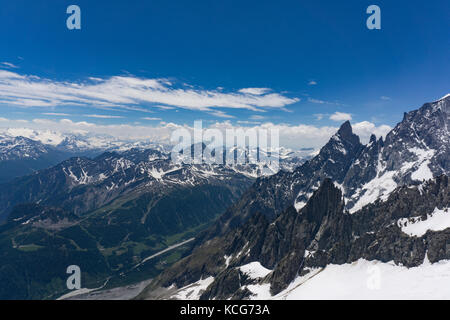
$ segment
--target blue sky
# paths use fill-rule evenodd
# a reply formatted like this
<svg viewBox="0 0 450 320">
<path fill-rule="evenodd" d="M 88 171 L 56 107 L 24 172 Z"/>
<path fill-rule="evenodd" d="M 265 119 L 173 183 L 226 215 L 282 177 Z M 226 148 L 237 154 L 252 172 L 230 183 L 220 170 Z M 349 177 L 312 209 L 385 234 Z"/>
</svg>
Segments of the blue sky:
<svg viewBox="0 0 450 320">
<path fill-rule="evenodd" d="M 113 1 L 96 0 L 50 1 L 0 0 L 0 62 L 4 73 L 0 82 L 0 117 L 9 120 L 47 119 L 57 121 L 62 118 L 99 124 L 120 124 L 159 125 L 160 121 L 191 125 L 196 118 L 211 122 L 228 121 L 233 124 L 254 124 L 268 122 L 293 126 L 301 124 L 317 127 L 336 126 L 350 116 L 353 123 L 368 121 L 377 126 L 385 124 L 391 126 L 400 121 L 403 113 L 447 94 L 450 87 L 450 3 L 446 1 L 265 1 L 204 0 L 188 1 Z M 72 4 L 79 5 L 82 15 L 82 30 L 69 31 L 66 27 L 66 8 Z M 367 30 L 365 9 L 373 3 L 381 8 L 381 30 Z M 97 97 L 92 93 L 111 94 L 112 98 Z M 60 96 L 51 96 L 56 89 Z"/>
</svg>

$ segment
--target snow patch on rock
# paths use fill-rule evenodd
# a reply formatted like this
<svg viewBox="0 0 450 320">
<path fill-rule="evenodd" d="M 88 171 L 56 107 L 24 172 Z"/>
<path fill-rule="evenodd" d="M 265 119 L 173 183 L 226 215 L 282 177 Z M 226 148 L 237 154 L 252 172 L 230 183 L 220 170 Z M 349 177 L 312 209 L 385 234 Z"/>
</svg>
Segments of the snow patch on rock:
<svg viewBox="0 0 450 320">
<path fill-rule="evenodd" d="M 205 279 L 202 279 L 196 282 L 186 286 L 178 290 L 176 294 L 171 297 L 175 299 L 186 300 L 199 300 L 199 299 L 201 295 L 208 286 L 214 281 L 214 277 L 209 277 Z"/>
<path fill-rule="evenodd" d="M 251 278 L 254 279 L 258 279 L 263 278 L 269 274 L 272 270 L 270 270 L 264 267 L 259 263 L 261 262 L 252 262 L 250 263 L 239 267 L 240 271 L 247 275 Z"/>
<path fill-rule="evenodd" d="M 403 232 L 411 236 L 416 236 L 420 237 L 426 234 L 427 230 L 436 231 L 441 231 L 450 228 L 450 215 L 449 208 L 441 209 L 436 208 L 431 214 L 428 214 L 426 220 L 422 220 L 422 217 L 404 218 L 397 220 L 397 225 L 401 228 Z"/>
</svg>

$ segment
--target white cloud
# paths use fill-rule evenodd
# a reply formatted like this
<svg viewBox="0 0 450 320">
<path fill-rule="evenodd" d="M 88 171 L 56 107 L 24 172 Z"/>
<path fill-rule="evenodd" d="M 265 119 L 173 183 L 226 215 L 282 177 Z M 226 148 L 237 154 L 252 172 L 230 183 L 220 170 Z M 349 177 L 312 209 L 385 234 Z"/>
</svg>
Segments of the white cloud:
<svg viewBox="0 0 450 320">
<path fill-rule="evenodd" d="M 271 89 L 267 88 L 244 88 L 239 90 L 240 93 L 255 95 L 262 95 L 266 93 L 271 91 Z M 224 88 L 220 88 L 221 91 Z"/>
<path fill-rule="evenodd" d="M 238 124 L 249 125 L 255 125 L 260 124 L 260 122 L 254 121 L 242 120 L 238 120 L 237 122 Z"/>
<path fill-rule="evenodd" d="M 63 113 L 47 112 L 46 113 L 42 113 L 43 115 L 54 116 L 70 116 L 69 114 Z"/>
<path fill-rule="evenodd" d="M 377 127 L 375 124 L 367 121 L 361 121 L 363 122 L 356 123 L 352 125 L 354 133 L 358 135 L 359 135 L 362 140 L 366 142 L 369 140 L 371 134 L 375 134 L 378 138 L 381 137 L 385 137 L 390 130 L 392 129 L 390 126 L 386 125 L 381 125 Z"/>
<path fill-rule="evenodd" d="M 125 118 L 122 116 L 106 115 L 90 114 L 85 114 L 84 117 L 96 118 L 101 119 L 118 119 Z"/>
<path fill-rule="evenodd" d="M 330 120 L 337 121 L 343 121 L 352 120 L 352 118 L 351 114 L 347 113 L 340 112 L 336 112 L 330 116 Z"/>
<path fill-rule="evenodd" d="M 343 104 L 338 102 L 332 102 L 318 99 L 309 97 L 308 99 L 308 103 L 309 102 L 317 104 L 323 104 L 332 105 L 343 106 Z"/>
<path fill-rule="evenodd" d="M 7 62 L 1 62 L 0 65 L 0 67 L 2 67 L 10 69 L 15 69 L 19 68 L 19 67 L 11 63 Z"/>
<path fill-rule="evenodd" d="M 232 116 L 222 111 L 218 110 L 213 110 L 215 111 L 208 112 L 212 115 L 220 118 L 234 118 L 234 116 Z"/>
<path fill-rule="evenodd" d="M 165 106 L 158 105 L 153 107 L 163 110 L 171 110 L 176 109 L 175 107 Z"/>
<path fill-rule="evenodd" d="M 387 96 L 381 96 L 380 99 L 383 100 L 388 101 L 393 100 L 389 97 Z"/>
<path fill-rule="evenodd" d="M 141 119 L 145 120 L 154 121 L 160 121 L 163 119 L 156 117 L 144 117 Z"/>
<path fill-rule="evenodd" d="M 325 115 L 323 114 L 315 114 L 313 115 L 317 118 L 315 119 L 319 121 L 323 119 Z"/>
<path fill-rule="evenodd" d="M 250 119 L 255 120 L 262 120 L 266 118 L 265 116 L 259 115 L 254 115 L 250 116 Z"/>
<path fill-rule="evenodd" d="M 308 85 L 317 85 L 317 82 L 313 80 L 309 81 Z"/>
<path fill-rule="evenodd" d="M 320 104 L 324 104 L 328 103 L 326 101 L 313 98 L 308 98 L 308 101 L 312 103 Z"/>
<path fill-rule="evenodd" d="M 287 105 L 297 102 L 299 98 L 290 98 L 281 94 L 271 92 L 266 88 L 252 88 L 242 89 L 236 92 L 225 92 L 213 90 L 194 89 L 190 87 L 178 87 L 166 79 L 149 79 L 130 76 L 115 76 L 108 78 L 99 78 L 91 77 L 79 82 L 57 81 L 49 79 L 43 79 L 36 76 L 24 75 L 5 70 L 0 70 L 0 104 L 24 107 L 36 106 L 43 107 L 52 107 L 68 105 L 99 108 L 122 108 L 126 109 L 146 106 L 151 107 L 156 104 L 158 108 L 169 108 L 173 107 L 208 112 L 215 111 L 215 108 L 246 109 L 256 111 L 262 111 L 267 108 L 273 108 L 282 109 Z M 219 112 L 223 117 L 225 112 Z"/>
</svg>

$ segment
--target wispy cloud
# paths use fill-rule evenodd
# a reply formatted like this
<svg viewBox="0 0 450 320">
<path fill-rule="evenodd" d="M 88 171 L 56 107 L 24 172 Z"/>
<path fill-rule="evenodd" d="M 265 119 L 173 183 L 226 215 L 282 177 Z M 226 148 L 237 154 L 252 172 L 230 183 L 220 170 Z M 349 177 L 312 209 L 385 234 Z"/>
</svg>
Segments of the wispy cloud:
<svg viewBox="0 0 450 320">
<path fill-rule="evenodd" d="M 9 69 L 15 69 L 19 68 L 19 67 L 13 64 L 14 63 L 6 62 L 0 62 L 0 67 L 6 68 Z"/>
<path fill-rule="evenodd" d="M 315 119 L 319 121 L 323 119 L 325 115 L 323 114 L 315 114 L 313 115 L 317 118 Z"/>
<path fill-rule="evenodd" d="M 313 80 L 309 81 L 308 85 L 313 86 L 313 85 L 317 85 L 317 82 Z"/>
<path fill-rule="evenodd" d="M 42 113 L 43 115 L 54 116 L 70 116 L 70 114 L 64 113 L 63 113 L 47 112 L 46 113 Z"/>
<path fill-rule="evenodd" d="M 161 108 L 180 108 L 208 112 L 216 112 L 216 108 L 245 109 L 256 111 L 273 108 L 282 109 L 287 105 L 297 102 L 299 98 L 291 98 L 281 94 L 272 92 L 265 88 L 247 88 L 232 92 L 225 92 L 214 90 L 195 89 L 184 86 L 177 86 L 166 79 L 155 79 L 139 78 L 131 76 L 116 76 L 108 78 L 102 78 L 90 77 L 83 81 L 74 82 L 62 81 L 41 78 L 36 76 L 24 75 L 5 70 L 0 70 L 0 104 L 25 107 L 35 106 L 50 107 L 69 105 L 100 108 L 150 108 L 154 107 Z M 228 116 L 223 112 L 218 112 L 217 115 Z"/>
<path fill-rule="evenodd" d="M 235 117 L 233 116 L 228 114 L 222 111 L 218 110 L 213 110 L 215 111 L 208 112 L 212 115 L 216 117 L 223 118 L 228 118 L 230 119 Z"/>
<path fill-rule="evenodd" d="M 261 95 L 266 94 L 266 93 L 271 91 L 271 89 L 267 88 L 244 88 L 239 90 L 240 94 L 241 93 L 253 95 Z M 224 88 L 219 88 L 222 89 Z"/>
<path fill-rule="evenodd" d="M 326 101 L 313 98 L 308 98 L 308 102 L 319 104 L 325 104 L 326 102 Z"/>
<path fill-rule="evenodd" d="M 140 119 L 151 121 L 160 121 L 163 119 L 156 117 L 144 117 Z"/>
<path fill-rule="evenodd" d="M 313 98 L 309 97 L 308 99 L 308 103 L 309 102 L 317 104 L 322 104 L 333 105 L 342 106 L 344 105 L 338 102 L 334 102 L 323 100 Z"/>
<path fill-rule="evenodd" d="M 380 99 L 383 100 L 388 101 L 393 100 L 389 97 L 387 96 L 381 96 Z"/>
<path fill-rule="evenodd" d="M 123 116 L 107 115 L 90 114 L 85 114 L 84 117 L 96 118 L 101 119 L 120 119 L 124 118 Z"/>
<path fill-rule="evenodd" d="M 352 118 L 351 114 L 347 113 L 340 112 L 336 112 L 330 116 L 330 120 L 337 121 L 343 121 L 352 120 Z"/>
<path fill-rule="evenodd" d="M 259 115 L 254 115 L 250 116 L 250 119 L 255 120 L 262 120 L 266 118 L 265 116 Z"/>
<path fill-rule="evenodd" d="M 173 110 L 177 108 L 170 106 L 166 106 L 158 105 L 153 107 L 163 110 Z"/>
<path fill-rule="evenodd" d="M 257 121 L 256 121 L 240 120 L 237 121 L 238 124 L 249 125 L 256 125 L 261 123 Z"/>
</svg>

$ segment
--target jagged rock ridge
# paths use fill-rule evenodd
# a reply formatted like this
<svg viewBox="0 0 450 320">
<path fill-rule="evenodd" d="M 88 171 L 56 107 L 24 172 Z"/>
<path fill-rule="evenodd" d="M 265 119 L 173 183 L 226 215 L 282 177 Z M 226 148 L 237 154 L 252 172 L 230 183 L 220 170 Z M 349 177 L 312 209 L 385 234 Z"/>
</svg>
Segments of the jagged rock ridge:
<svg viewBox="0 0 450 320">
<path fill-rule="evenodd" d="M 202 278 L 211 277 L 215 280 L 201 294 L 201 299 L 234 299 L 251 298 L 255 285 L 270 284 L 271 294 L 277 294 L 288 286 L 296 277 L 307 275 L 311 272 L 325 267 L 329 264 L 341 264 L 354 262 L 361 258 L 386 262 L 393 261 L 397 264 L 409 267 L 420 266 L 427 258 L 431 263 L 450 258 L 450 227 L 439 230 L 429 230 L 417 237 L 407 233 L 404 228 L 407 223 L 420 223 L 432 218 L 433 212 L 441 210 L 445 214 L 450 214 L 450 188 L 448 176 L 440 176 L 420 186 L 408 187 L 399 187 L 384 201 L 376 201 L 351 215 L 344 207 L 344 199 L 341 192 L 330 179 L 325 179 L 322 185 L 311 197 L 308 202 L 299 212 L 292 206 L 283 212 L 274 222 L 269 222 L 263 214 L 253 215 L 246 223 L 221 237 L 215 238 L 198 247 L 191 255 L 182 260 L 166 271 L 140 297 L 145 298 L 155 298 L 152 293 L 156 287 L 168 287 L 175 284 L 179 289 Z M 247 266 L 255 264 L 269 271 L 262 277 L 251 277 L 248 272 L 243 272 Z"/>
</svg>

